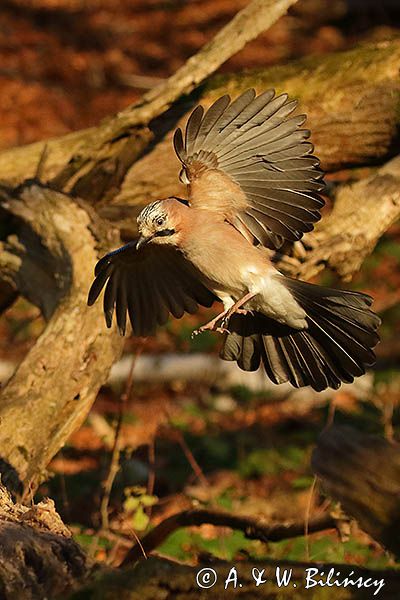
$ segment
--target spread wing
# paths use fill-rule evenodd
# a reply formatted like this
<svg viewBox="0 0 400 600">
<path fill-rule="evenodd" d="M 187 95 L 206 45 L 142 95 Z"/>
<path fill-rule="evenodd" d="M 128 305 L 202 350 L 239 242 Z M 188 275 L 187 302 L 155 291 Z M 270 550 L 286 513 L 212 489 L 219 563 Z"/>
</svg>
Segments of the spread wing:
<svg viewBox="0 0 400 600">
<path fill-rule="evenodd" d="M 210 307 L 217 298 L 201 281 L 201 275 L 189 261 L 177 250 L 171 247 L 150 244 L 137 250 L 135 240 L 117 250 L 106 255 L 95 266 L 95 279 L 88 294 L 88 306 L 94 304 L 104 286 L 105 288 L 103 304 L 107 327 L 111 327 L 115 308 L 117 324 L 121 334 L 125 334 L 128 313 L 135 336 L 153 335 L 157 325 L 165 324 L 170 314 L 177 318 L 183 317 L 184 312 L 192 314 L 198 310 L 199 305 Z"/>
<path fill-rule="evenodd" d="M 183 166 L 180 179 L 189 184 L 190 204 L 195 207 L 222 211 L 227 219 L 249 240 L 273 248 L 279 247 L 285 239 L 293 241 L 301 238 L 304 232 L 311 231 L 314 223 L 320 219 L 320 210 L 324 203 L 319 194 L 324 187 L 318 159 L 312 155 L 313 145 L 307 141 L 310 131 L 300 128 L 306 119 L 305 115 L 290 116 L 297 104 L 296 100 L 291 102 L 286 94 L 275 96 L 274 90 L 268 90 L 257 97 L 251 88 L 231 103 L 229 95 L 221 96 L 206 112 L 200 105 L 192 112 L 187 123 L 184 140 L 181 129 L 177 129 L 174 136 L 174 148 Z"/>
</svg>

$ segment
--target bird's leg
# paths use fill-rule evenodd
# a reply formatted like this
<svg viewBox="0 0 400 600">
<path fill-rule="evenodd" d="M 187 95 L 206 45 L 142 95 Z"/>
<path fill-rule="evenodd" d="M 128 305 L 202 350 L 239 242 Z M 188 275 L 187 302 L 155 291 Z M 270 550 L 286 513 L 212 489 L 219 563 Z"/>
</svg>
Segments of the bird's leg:
<svg viewBox="0 0 400 600">
<path fill-rule="evenodd" d="M 250 311 L 241 308 L 244 304 L 256 296 L 256 293 L 249 292 L 236 302 L 227 310 L 223 316 L 223 319 L 221 325 L 221 329 L 225 329 L 228 323 L 231 316 L 235 313 L 246 314 Z"/>
<path fill-rule="evenodd" d="M 198 329 L 193 331 L 192 336 L 193 337 L 205 331 L 214 331 L 220 333 L 226 333 L 230 331 L 225 327 L 228 322 L 230 317 L 235 313 L 243 314 L 247 314 L 248 310 L 240 308 L 257 294 L 253 293 L 248 293 L 231 306 L 230 308 L 223 311 L 210 321 Z M 217 327 L 217 323 L 222 320 L 221 325 Z"/>
</svg>

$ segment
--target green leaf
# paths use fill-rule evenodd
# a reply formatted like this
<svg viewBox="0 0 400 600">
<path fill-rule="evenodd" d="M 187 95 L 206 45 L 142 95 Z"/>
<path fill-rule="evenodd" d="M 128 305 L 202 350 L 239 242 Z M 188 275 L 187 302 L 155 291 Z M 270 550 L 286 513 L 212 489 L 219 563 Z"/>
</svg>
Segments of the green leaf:
<svg viewBox="0 0 400 600">
<path fill-rule="evenodd" d="M 132 512 L 138 509 L 140 505 L 140 497 L 130 496 L 128 497 L 127 497 L 123 503 L 123 507 L 125 512 Z"/>
<path fill-rule="evenodd" d="M 157 503 L 158 499 L 156 496 L 153 496 L 145 494 L 142 496 L 140 496 L 140 503 L 144 506 L 146 507 L 155 505 Z"/>
<path fill-rule="evenodd" d="M 311 487 L 314 481 L 314 477 L 310 476 L 302 476 L 298 477 L 292 481 L 292 487 L 295 489 L 307 489 Z"/>
<path fill-rule="evenodd" d="M 149 519 L 148 515 L 144 512 L 144 510 L 143 506 L 139 506 L 134 515 L 132 519 L 132 525 L 134 529 L 135 530 L 140 531 L 144 531 L 147 527 L 149 523 Z"/>
</svg>

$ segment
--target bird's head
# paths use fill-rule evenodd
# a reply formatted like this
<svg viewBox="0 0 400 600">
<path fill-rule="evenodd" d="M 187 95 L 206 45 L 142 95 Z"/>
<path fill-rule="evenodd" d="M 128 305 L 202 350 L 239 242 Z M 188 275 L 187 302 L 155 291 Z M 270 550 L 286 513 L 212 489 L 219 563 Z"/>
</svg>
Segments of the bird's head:
<svg viewBox="0 0 400 600">
<path fill-rule="evenodd" d="M 174 198 L 167 199 L 154 202 L 146 206 L 140 213 L 137 220 L 140 237 L 136 245 L 137 249 L 148 243 L 178 245 L 181 226 L 180 207 L 183 206 L 179 200 Z"/>
</svg>

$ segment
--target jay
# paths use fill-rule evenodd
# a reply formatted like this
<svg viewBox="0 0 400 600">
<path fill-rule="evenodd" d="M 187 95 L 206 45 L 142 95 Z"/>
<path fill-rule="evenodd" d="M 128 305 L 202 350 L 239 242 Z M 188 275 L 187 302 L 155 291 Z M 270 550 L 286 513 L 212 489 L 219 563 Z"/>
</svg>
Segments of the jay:
<svg viewBox="0 0 400 600">
<path fill-rule="evenodd" d="M 125 335 L 128 314 L 135 336 L 152 335 L 158 325 L 164 325 L 170 314 L 179 319 L 185 312 L 194 314 L 200 306 L 209 307 L 216 301 L 223 302 L 223 309 L 217 317 L 199 329 L 221 332 L 224 337 L 220 356 L 247 371 L 254 371 L 262 364 L 266 374 L 274 383 L 290 382 L 295 387 L 310 386 L 319 392 L 328 387 L 337 389 L 342 382 L 351 382 L 376 361 L 373 349 L 379 340 L 377 332 L 380 320 L 370 309 L 372 299 L 363 293 L 327 288 L 286 277 L 277 270 L 273 263 L 274 252 L 286 241 L 295 242 L 319 220 L 322 205 L 323 175 L 308 139 L 310 132 L 302 127 L 305 115 L 292 115 L 297 103 L 270 90 L 257 96 L 254 90 L 248 90 L 232 102 L 227 94 L 221 97 L 206 111 L 198 105 L 188 119 L 184 136 L 179 128 L 174 134 L 174 147 L 182 168 L 179 179 L 188 186 L 188 200 L 172 197 L 154 202 L 145 207 L 138 216 L 139 238 L 108 254 L 97 263 L 88 301 L 92 306 L 105 286 L 104 310 L 107 327 L 111 327 L 114 311 L 120 334 Z"/>
</svg>

